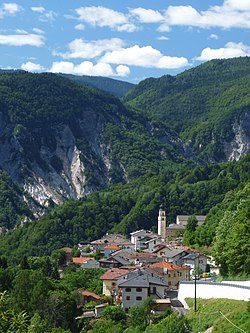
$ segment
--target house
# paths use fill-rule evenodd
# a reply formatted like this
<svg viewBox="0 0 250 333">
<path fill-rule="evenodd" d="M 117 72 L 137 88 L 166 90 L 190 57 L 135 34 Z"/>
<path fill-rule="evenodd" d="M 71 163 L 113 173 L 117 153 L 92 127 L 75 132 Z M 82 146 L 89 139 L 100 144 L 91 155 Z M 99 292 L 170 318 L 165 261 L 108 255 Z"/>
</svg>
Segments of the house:
<svg viewBox="0 0 250 333">
<path fill-rule="evenodd" d="M 82 289 L 79 289 L 78 292 L 80 297 L 79 298 L 78 305 L 82 306 L 91 301 L 94 301 L 98 303 L 101 299 L 102 298 L 98 295 L 90 291 Z"/>
<path fill-rule="evenodd" d="M 99 266 L 99 262 L 97 261 L 92 257 L 74 257 L 72 258 L 73 264 L 79 264 L 81 268 L 98 268 Z"/>
<path fill-rule="evenodd" d="M 130 273 L 124 276 L 119 278 L 118 284 L 118 295 L 120 295 L 122 299 L 122 308 L 127 312 L 130 307 L 134 305 L 136 306 L 142 304 L 148 297 L 152 297 L 154 299 L 164 299 L 166 292 L 167 285 L 164 281 L 144 271 L 138 270 L 138 271 Z"/>
<path fill-rule="evenodd" d="M 145 252 L 138 252 L 134 250 L 130 249 L 124 249 L 120 250 L 111 254 L 112 258 L 113 257 L 118 255 L 121 256 L 126 260 L 129 262 L 125 265 L 142 265 L 146 262 L 154 262 L 158 261 L 158 259 L 156 255 L 151 253 Z"/>
<path fill-rule="evenodd" d="M 85 269 L 90 268 L 99 268 L 100 266 L 99 262 L 98 261 L 94 259 L 95 260 L 88 260 L 84 262 L 81 264 L 81 268 Z"/>
<path fill-rule="evenodd" d="M 146 248 L 146 244 L 145 243 L 149 240 L 157 237 L 159 236 L 151 231 L 142 229 L 134 232 L 130 233 L 131 237 L 131 243 L 134 244 L 134 249 L 137 250 L 145 249 Z"/>
<path fill-rule="evenodd" d="M 114 268 L 105 272 L 100 278 L 101 281 L 102 279 L 103 285 L 103 294 L 107 296 L 115 296 L 115 295 L 117 291 L 117 281 L 119 277 L 126 275 L 129 271 L 128 269 Z"/>
<path fill-rule="evenodd" d="M 188 219 L 192 216 L 186 215 L 177 215 L 176 220 L 176 224 L 179 225 L 186 226 L 188 222 Z M 202 225 L 205 221 L 206 217 L 206 215 L 195 215 L 196 219 L 198 223 L 198 226 Z"/>
<path fill-rule="evenodd" d="M 149 268 L 163 272 L 164 276 L 165 276 L 164 281 L 169 285 L 167 286 L 171 289 L 178 289 L 179 283 L 181 281 L 189 281 L 190 279 L 190 272 L 191 268 L 189 266 L 181 265 L 177 265 L 173 263 L 164 260 L 159 263 L 156 263 L 149 266 Z"/>
<path fill-rule="evenodd" d="M 185 226 L 181 224 L 177 224 L 173 223 L 174 224 L 170 224 L 166 229 L 166 236 L 168 240 L 175 239 L 175 238 L 183 236 L 185 230 Z"/>
<path fill-rule="evenodd" d="M 188 254 L 182 258 L 184 264 L 189 266 L 193 270 L 196 268 L 198 268 L 204 272 L 207 271 L 207 256 L 200 253 L 190 253 Z"/>
<path fill-rule="evenodd" d="M 180 249 L 181 250 L 177 249 L 170 248 L 170 247 L 163 244 L 159 244 L 154 248 L 156 248 L 153 252 L 154 255 L 155 253 L 158 257 L 163 258 L 167 261 L 172 262 L 176 264 L 183 265 L 183 260 L 181 259 L 189 253 L 189 251 Z"/>
<path fill-rule="evenodd" d="M 171 262 L 175 264 L 180 265 L 184 264 L 183 258 L 188 254 L 190 253 L 189 251 L 185 250 L 172 249 L 164 252 L 166 253 L 162 256 L 166 261 Z"/>
<path fill-rule="evenodd" d="M 159 243 L 161 244 L 157 244 L 154 248 L 152 252 L 154 254 L 158 257 L 162 257 L 166 255 L 165 254 L 169 252 L 170 251 L 171 251 L 170 247 L 169 247 L 165 244 L 163 243 Z"/>
<path fill-rule="evenodd" d="M 107 258 L 101 259 L 99 260 L 99 264 L 101 268 L 118 268 L 122 266 L 125 266 L 130 264 L 130 261 L 121 255 L 119 254 L 114 254 L 114 255 Z"/>
<path fill-rule="evenodd" d="M 149 252 L 153 252 L 155 248 L 155 246 L 161 244 L 162 242 L 162 240 L 158 237 L 154 238 L 153 238 L 145 242 L 146 248 L 148 253 Z"/>
<path fill-rule="evenodd" d="M 90 261 L 95 259 L 92 257 L 73 257 L 72 260 L 73 264 L 81 264 L 85 262 L 90 260 Z"/>
<path fill-rule="evenodd" d="M 121 249 L 122 248 L 118 245 L 114 244 L 109 244 L 105 246 L 104 247 L 104 257 L 106 257 L 106 258 L 110 256 L 111 254 L 112 253 L 116 251 Z"/>
<path fill-rule="evenodd" d="M 97 248 L 99 250 L 103 253 L 104 253 L 104 247 L 110 244 L 114 244 L 119 246 L 122 248 L 133 248 L 134 246 L 126 237 L 120 234 L 106 234 L 106 235 L 101 238 L 102 239 L 95 240 L 91 242 L 91 245 L 96 252 Z"/>
</svg>

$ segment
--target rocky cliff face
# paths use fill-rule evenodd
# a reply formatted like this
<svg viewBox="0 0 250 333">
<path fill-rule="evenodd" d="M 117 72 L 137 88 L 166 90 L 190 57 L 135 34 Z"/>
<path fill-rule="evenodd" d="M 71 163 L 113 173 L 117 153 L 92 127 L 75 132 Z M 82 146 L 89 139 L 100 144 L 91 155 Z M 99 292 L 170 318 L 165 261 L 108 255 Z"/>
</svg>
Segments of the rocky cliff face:
<svg viewBox="0 0 250 333">
<path fill-rule="evenodd" d="M 38 75 L 23 73 L 0 78 L 4 81 L 6 91 L 3 95 L 3 104 L 0 108 L 0 168 L 8 172 L 12 179 L 24 189 L 27 195 L 44 207 L 54 203 L 58 204 L 69 198 L 78 199 L 103 188 L 107 185 L 114 182 L 125 182 L 148 171 L 148 166 L 168 159 L 177 161 L 184 158 L 185 154 L 182 143 L 174 132 L 160 126 L 152 126 L 147 119 L 125 108 L 117 98 L 80 86 L 60 77 L 48 75 Z"/>
<path fill-rule="evenodd" d="M 225 142 L 224 146 L 224 150 L 227 162 L 228 161 L 232 161 L 237 160 L 235 161 L 242 159 L 250 149 L 250 112 L 244 112 L 241 117 L 240 119 L 234 120 L 236 121 L 232 124 L 233 138 L 230 142 Z"/>
</svg>

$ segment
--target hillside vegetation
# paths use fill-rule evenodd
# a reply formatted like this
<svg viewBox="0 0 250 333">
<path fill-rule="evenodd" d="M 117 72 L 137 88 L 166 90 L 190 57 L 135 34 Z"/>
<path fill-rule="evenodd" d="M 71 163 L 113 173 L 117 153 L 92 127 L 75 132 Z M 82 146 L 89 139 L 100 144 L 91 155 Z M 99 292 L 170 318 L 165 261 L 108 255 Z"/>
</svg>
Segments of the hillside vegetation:
<svg viewBox="0 0 250 333">
<path fill-rule="evenodd" d="M 186 300 L 191 309 L 188 313 L 187 316 L 188 319 L 194 332 L 199 332 L 204 331 L 209 328 L 213 327 L 212 333 L 234 333 L 239 331 L 248 332 L 250 325 L 250 315 L 248 302 L 226 299 L 207 299 L 207 300 L 197 298 L 197 312 L 195 313 L 193 309 L 193 299 L 188 299 Z M 234 326 L 235 324 L 238 328 L 238 329 Z M 228 318 L 232 323 L 227 320 Z"/>
<path fill-rule="evenodd" d="M 229 146 L 239 128 L 245 132 L 249 138 L 250 118 L 250 93 L 249 89 L 250 69 L 250 57 L 236 59 L 218 60 L 211 61 L 189 70 L 174 77 L 167 75 L 157 79 L 150 78 L 143 81 L 126 94 L 124 100 L 127 104 L 139 110 L 153 119 L 161 120 L 178 132 L 187 145 L 191 147 L 200 158 L 215 161 L 221 161 L 230 156 Z"/>
</svg>

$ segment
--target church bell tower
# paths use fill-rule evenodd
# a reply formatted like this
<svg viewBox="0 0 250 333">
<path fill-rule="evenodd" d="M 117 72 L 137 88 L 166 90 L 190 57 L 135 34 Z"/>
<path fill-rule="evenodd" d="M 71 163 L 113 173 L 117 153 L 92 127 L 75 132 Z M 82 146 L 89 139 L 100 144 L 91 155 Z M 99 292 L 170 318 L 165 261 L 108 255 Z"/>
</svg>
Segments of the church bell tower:
<svg viewBox="0 0 250 333">
<path fill-rule="evenodd" d="M 161 206 L 159 210 L 158 221 L 158 235 L 162 237 L 161 238 L 164 242 L 166 239 L 166 228 L 167 226 L 166 213 L 162 208 Z"/>
</svg>

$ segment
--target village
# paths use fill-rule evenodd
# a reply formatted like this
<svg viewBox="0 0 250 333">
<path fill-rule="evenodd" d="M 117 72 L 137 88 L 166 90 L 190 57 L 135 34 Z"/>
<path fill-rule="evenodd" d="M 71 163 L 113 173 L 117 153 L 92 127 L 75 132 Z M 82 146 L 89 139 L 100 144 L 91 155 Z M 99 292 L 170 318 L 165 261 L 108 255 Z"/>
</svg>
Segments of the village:
<svg viewBox="0 0 250 333">
<path fill-rule="evenodd" d="M 126 313 L 133 306 L 137 306 L 141 304 L 149 297 L 154 301 L 154 312 L 159 313 L 164 312 L 176 302 L 180 283 L 186 281 L 195 281 L 201 279 L 209 280 L 217 274 L 216 267 L 211 271 L 211 258 L 195 250 L 181 244 L 180 235 L 184 232 L 189 216 L 179 214 L 176 218 L 176 223 L 168 225 L 166 212 L 160 207 L 158 217 L 158 233 L 143 229 L 132 232 L 129 239 L 120 234 L 106 234 L 100 239 L 95 240 L 88 244 L 82 243 L 78 244 L 79 257 L 71 257 L 71 248 L 66 248 L 66 265 L 77 265 L 78 269 L 101 268 L 106 271 L 99 277 L 102 282 L 102 294 L 112 300 L 113 304 L 120 305 Z M 83 312 L 81 317 L 89 318 L 100 317 L 103 309 L 109 305 L 109 303 L 101 303 L 101 296 L 87 290 L 79 290 L 81 297 L 80 305 Z M 85 309 L 83 305 L 93 301 L 97 304 L 90 311 Z M 204 223 L 206 216 L 198 215 L 196 217 L 199 226 Z"/>
</svg>

